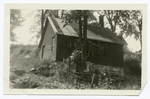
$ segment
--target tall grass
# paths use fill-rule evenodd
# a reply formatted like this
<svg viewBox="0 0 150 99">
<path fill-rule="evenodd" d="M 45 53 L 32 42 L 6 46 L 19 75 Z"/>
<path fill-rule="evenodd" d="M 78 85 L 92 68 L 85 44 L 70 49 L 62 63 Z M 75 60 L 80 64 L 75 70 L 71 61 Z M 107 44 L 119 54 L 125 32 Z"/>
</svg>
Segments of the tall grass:
<svg viewBox="0 0 150 99">
<path fill-rule="evenodd" d="M 10 48 L 10 57 L 11 55 L 10 60 L 10 64 L 12 68 L 17 68 L 21 70 L 23 69 L 24 70 L 28 70 L 33 67 L 35 66 L 33 65 L 39 62 L 40 64 L 40 59 L 38 55 L 39 51 L 38 47 L 35 45 L 11 45 Z"/>
</svg>

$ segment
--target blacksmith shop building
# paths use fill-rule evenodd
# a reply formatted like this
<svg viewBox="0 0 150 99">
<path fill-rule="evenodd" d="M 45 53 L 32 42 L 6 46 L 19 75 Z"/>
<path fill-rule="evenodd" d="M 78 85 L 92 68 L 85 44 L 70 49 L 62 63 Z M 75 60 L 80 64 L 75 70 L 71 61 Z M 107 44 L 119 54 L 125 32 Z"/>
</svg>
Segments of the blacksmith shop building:
<svg viewBox="0 0 150 99">
<path fill-rule="evenodd" d="M 64 28 L 64 23 L 61 18 L 57 18 L 49 16 L 45 21 L 44 24 L 44 31 L 41 36 L 41 39 L 39 44 L 40 52 L 40 58 L 43 59 L 48 59 L 51 61 L 64 61 L 62 60 L 68 58 L 75 49 L 77 40 L 79 37 L 79 27 L 78 23 L 74 22 L 73 22 L 68 25 L 67 24 Z M 125 45 L 125 42 L 124 42 L 108 29 L 106 28 L 88 25 L 87 28 L 88 47 L 86 53 L 87 51 L 87 60 L 92 62 L 104 65 L 117 66 L 123 66 L 123 45 Z"/>
</svg>

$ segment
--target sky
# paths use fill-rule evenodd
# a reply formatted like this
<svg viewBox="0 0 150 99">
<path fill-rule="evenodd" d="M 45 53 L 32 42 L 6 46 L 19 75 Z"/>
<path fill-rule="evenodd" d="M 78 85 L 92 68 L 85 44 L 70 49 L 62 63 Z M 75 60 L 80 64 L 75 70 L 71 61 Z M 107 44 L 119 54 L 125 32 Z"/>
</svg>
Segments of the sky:
<svg viewBox="0 0 150 99">
<path fill-rule="evenodd" d="M 38 11 L 34 9 L 23 9 L 22 11 L 21 9 L 22 15 L 23 16 L 25 20 L 22 24 L 22 26 L 17 28 L 18 29 L 15 29 L 16 36 L 17 38 L 18 44 L 25 44 L 23 45 L 32 44 L 37 44 L 35 43 L 37 39 L 34 37 L 36 34 L 37 33 L 30 33 L 30 28 L 33 23 L 35 13 Z M 138 51 L 141 49 L 139 40 L 135 40 L 133 36 L 129 37 L 131 36 L 125 38 L 125 39 L 128 44 L 127 47 L 128 45 L 129 50 L 133 52 Z M 105 21 L 107 21 L 105 17 L 104 20 Z M 97 16 L 96 13 L 95 16 Z"/>
<path fill-rule="evenodd" d="M 33 37 L 37 34 L 33 33 L 30 33 L 30 28 L 33 23 L 35 13 L 36 13 L 35 9 L 23 9 L 22 11 L 21 9 L 22 15 L 23 18 L 24 16 L 25 21 L 23 22 L 21 27 L 16 28 L 15 31 L 17 39 L 17 43 L 22 44 L 26 44 L 24 45 L 29 44 L 35 44 L 36 39 L 34 38 Z"/>
</svg>

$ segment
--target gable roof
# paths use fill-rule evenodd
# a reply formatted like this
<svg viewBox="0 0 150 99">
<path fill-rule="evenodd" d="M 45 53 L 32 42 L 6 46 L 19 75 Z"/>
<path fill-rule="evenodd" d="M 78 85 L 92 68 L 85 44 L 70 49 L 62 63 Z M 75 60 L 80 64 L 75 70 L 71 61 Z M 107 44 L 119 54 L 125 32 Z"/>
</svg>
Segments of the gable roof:
<svg viewBox="0 0 150 99">
<path fill-rule="evenodd" d="M 88 39 L 97 40 L 105 42 L 113 43 L 121 45 L 125 45 L 126 43 L 122 41 L 113 33 L 108 29 L 106 28 L 102 28 L 94 26 L 88 25 L 87 28 L 87 37 Z M 47 21 L 50 23 L 54 31 L 54 33 L 61 35 L 71 36 L 76 37 L 78 37 L 79 33 L 79 27 L 78 23 L 74 22 L 70 23 L 70 24 L 65 26 L 64 28 L 64 24 L 66 24 L 61 20 L 63 19 L 48 16 L 48 18 L 47 18 L 45 23 L 47 23 Z M 41 46 L 42 40 L 41 40 L 39 46 Z M 41 39 L 43 39 L 42 37 L 44 36 L 42 36 Z M 41 34 L 43 35 L 45 33 Z M 45 26 L 46 28 L 46 25 Z"/>
</svg>

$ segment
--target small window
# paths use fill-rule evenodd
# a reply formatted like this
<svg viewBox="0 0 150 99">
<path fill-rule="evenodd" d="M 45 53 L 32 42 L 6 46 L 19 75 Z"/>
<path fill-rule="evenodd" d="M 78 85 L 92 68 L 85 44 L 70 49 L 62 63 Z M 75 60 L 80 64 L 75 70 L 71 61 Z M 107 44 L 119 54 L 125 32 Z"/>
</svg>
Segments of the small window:
<svg viewBox="0 0 150 99">
<path fill-rule="evenodd" d="M 51 51 L 54 51 L 55 49 L 55 37 L 53 37 L 52 40 L 52 47 Z"/>
<path fill-rule="evenodd" d="M 75 47 L 75 40 L 71 39 L 68 39 L 67 46 L 67 48 L 72 49 L 76 48 Z"/>
</svg>

